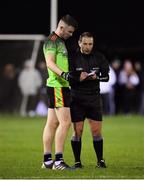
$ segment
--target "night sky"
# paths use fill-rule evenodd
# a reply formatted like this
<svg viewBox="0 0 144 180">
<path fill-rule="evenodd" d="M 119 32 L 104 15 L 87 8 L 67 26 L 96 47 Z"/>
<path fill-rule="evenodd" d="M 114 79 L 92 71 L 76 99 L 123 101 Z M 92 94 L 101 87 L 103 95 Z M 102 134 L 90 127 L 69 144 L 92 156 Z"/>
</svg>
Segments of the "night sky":
<svg viewBox="0 0 144 180">
<path fill-rule="evenodd" d="M 103 46 L 123 48 L 130 48 L 137 47 L 144 48 L 144 30 L 143 21 L 144 15 L 143 6 L 140 0 L 130 1 L 121 1 L 117 0 L 113 1 L 109 0 L 88 0 L 90 1 L 82 0 L 58 0 L 58 18 L 66 14 L 69 14 L 75 17 L 79 23 L 79 28 L 75 35 L 76 39 L 79 35 L 79 34 L 85 31 L 89 31 L 93 33 L 96 37 L 96 41 L 99 45 Z M 41 1 L 37 2 L 29 1 L 21 1 L 17 2 L 11 1 L 9 3 L 6 1 L 0 5 L 0 34 L 43 34 L 47 36 L 49 34 L 50 16 L 50 0 L 45 1 Z"/>
</svg>

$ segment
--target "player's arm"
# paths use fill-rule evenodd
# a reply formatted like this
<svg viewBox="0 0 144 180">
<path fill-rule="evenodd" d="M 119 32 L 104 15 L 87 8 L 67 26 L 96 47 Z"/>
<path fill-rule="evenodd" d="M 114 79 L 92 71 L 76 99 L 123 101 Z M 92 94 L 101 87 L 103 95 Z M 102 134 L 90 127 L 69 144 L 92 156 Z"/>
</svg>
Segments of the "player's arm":
<svg viewBox="0 0 144 180">
<path fill-rule="evenodd" d="M 55 63 L 55 54 L 51 53 L 48 53 L 46 57 L 46 63 L 47 67 L 57 74 L 58 75 L 62 77 L 64 79 L 68 81 L 71 79 L 75 79 L 77 77 L 77 73 L 73 72 L 63 72 Z"/>
<path fill-rule="evenodd" d="M 62 74 L 62 70 L 56 65 L 55 60 L 55 55 L 56 54 L 52 53 L 49 52 L 46 57 L 46 63 L 47 67 L 57 74 L 58 75 L 60 76 Z"/>
</svg>

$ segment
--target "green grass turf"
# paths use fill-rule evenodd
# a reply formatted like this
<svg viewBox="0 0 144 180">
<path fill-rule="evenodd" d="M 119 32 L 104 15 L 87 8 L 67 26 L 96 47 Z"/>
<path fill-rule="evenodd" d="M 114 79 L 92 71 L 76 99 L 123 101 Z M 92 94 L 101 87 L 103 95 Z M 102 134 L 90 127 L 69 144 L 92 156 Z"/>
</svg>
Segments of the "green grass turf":
<svg viewBox="0 0 144 180">
<path fill-rule="evenodd" d="M 63 178 L 67 179 L 71 178 L 84 179 L 93 179 L 91 178 L 100 179 L 107 178 L 111 179 L 126 178 L 144 178 L 144 117 L 136 116 L 124 116 L 104 117 L 102 130 L 104 139 L 104 157 L 106 161 L 108 167 L 105 169 L 99 169 L 95 168 L 96 162 L 96 157 L 93 149 L 91 133 L 87 121 L 85 123 L 84 132 L 82 140 L 83 144 L 82 153 L 82 162 L 85 168 L 81 170 L 71 171 L 56 171 L 41 169 L 41 166 L 43 158 L 42 135 L 43 129 L 47 118 L 24 118 L 17 116 L 4 115 L 0 115 L 0 179 L 5 178 L 9 178 L 20 179 L 24 178 L 31 179 L 29 178 L 46 179 L 44 178 L 52 179 Z M 72 129 L 70 129 L 65 146 L 64 159 L 69 165 L 73 165 L 74 160 L 70 144 L 70 140 L 72 133 Z"/>
</svg>

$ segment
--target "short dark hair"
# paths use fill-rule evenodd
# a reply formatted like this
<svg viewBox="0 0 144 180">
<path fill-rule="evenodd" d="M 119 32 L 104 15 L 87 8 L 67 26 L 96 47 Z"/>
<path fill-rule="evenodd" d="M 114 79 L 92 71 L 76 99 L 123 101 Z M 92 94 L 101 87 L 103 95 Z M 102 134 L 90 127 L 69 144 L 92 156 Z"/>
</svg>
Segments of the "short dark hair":
<svg viewBox="0 0 144 180">
<path fill-rule="evenodd" d="M 79 38 L 79 42 L 80 40 L 81 42 L 83 37 L 87 37 L 94 38 L 94 37 L 91 32 L 85 32 L 81 34 Z"/>
<path fill-rule="evenodd" d="M 64 16 L 60 19 L 63 21 L 69 26 L 73 26 L 76 30 L 78 27 L 78 23 L 73 17 L 68 14 Z"/>
</svg>

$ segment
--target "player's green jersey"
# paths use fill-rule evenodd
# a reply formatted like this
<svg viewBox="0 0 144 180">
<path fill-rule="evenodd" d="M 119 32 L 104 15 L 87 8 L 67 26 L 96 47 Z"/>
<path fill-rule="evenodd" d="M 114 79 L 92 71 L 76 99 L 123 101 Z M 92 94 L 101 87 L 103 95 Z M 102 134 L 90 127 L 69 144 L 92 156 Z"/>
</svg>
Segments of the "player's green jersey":
<svg viewBox="0 0 144 180">
<path fill-rule="evenodd" d="M 47 57 L 48 53 L 53 53 L 55 56 L 55 62 L 56 64 L 62 71 L 67 72 L 68 70 L 68 55 L 66 47 L 64 41 L 58 36 L 54 33 L 54 32 L 50 34 L 48 38 L 45 42 L 43 48 L 43 50 L 45 58 Z M 52 87 L 69 87 L 69 82 L 65 80 L 61 77 L 59 76 L 54 72 L 48 68 L 48 73 L 47 86 Z"/>
</svg>

